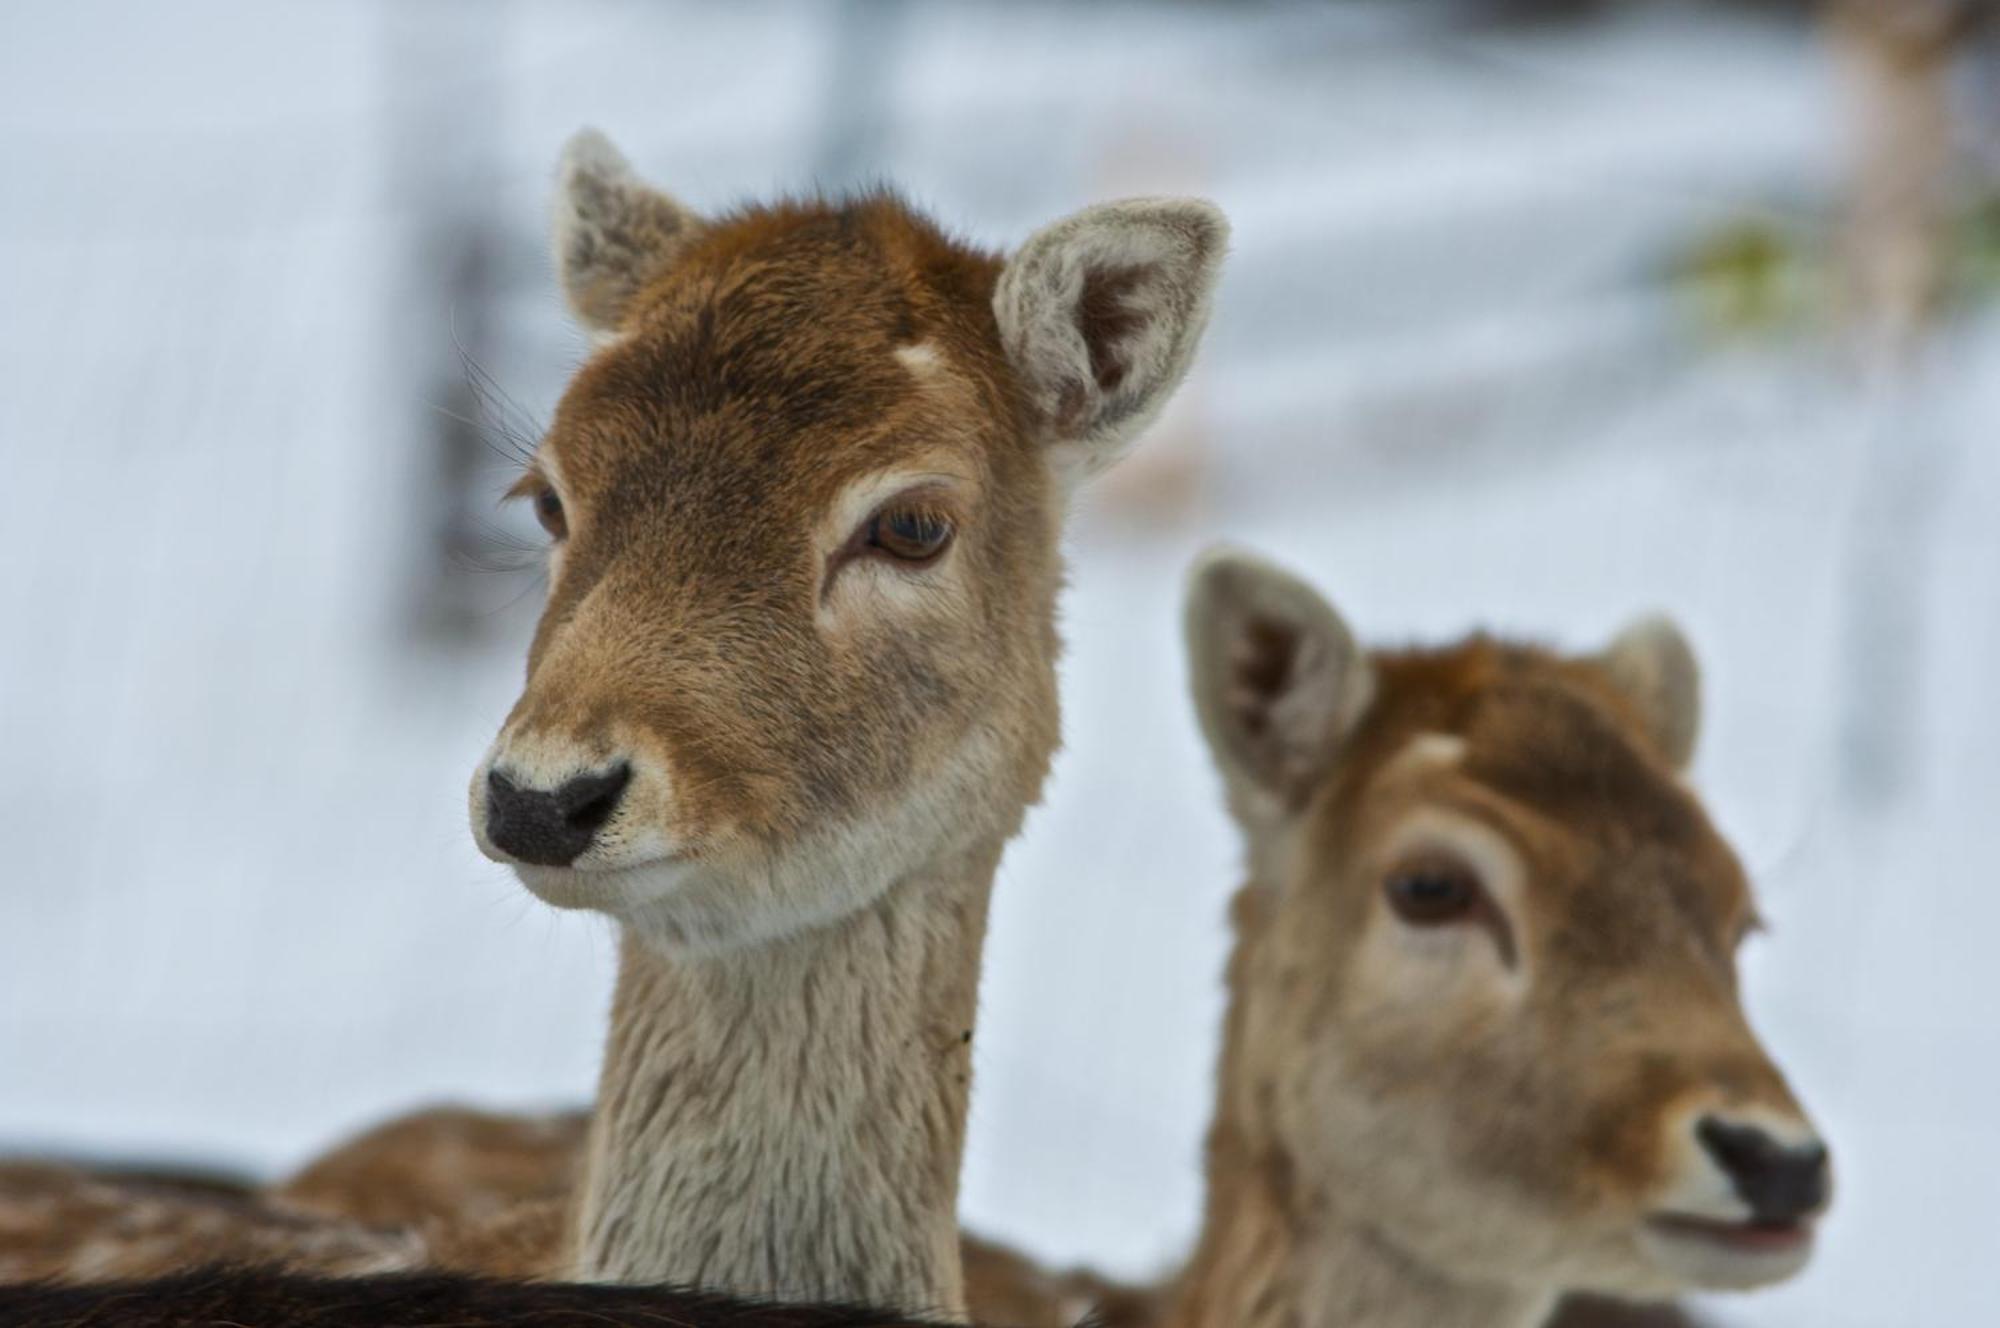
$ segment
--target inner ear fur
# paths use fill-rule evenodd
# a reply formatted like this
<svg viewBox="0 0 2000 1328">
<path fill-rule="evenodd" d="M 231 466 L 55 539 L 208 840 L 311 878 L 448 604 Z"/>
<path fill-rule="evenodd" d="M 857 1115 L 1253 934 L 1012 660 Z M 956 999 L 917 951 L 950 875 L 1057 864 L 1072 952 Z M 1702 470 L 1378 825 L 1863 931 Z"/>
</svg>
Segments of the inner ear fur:
<svg viewBox="0 0 2000 1328">
<path fill-rule="evenodd" d="M 665 268 L 675 251 L 700 227 L 699 218 L 673 199 L 639 180 L 625 158 L 601 132 L 586 127 L 567 142 L 560 161 L 552 221 L 553 256 L 564 297 L 581 324 L 598 339 L 615 335 L 638 292 Z"/>
<path fill-rule="evenodd" d="M 1358 724 L 1374 693 L 1373 670 L 1350 629 L 1331 604 L 1308 584 L 1262 559 L 1236 550 L 1218 549 L 1203 555 L 1190 574 L 1184 619 L 1192 688 L 1199 724 L 1223 773 L 1239 816 L 1254 816 L 1266 809 L 1286 810 L 1300 805 L 1330 772 L 1342 745 Z"/>
<path fill-rule="evenodd" d="M 1075 483 L 1108 467 L 1162 408 L 1186 373 L 1206 323 L 1228 236 L 1227 221 L 1214 205 L 1195 198 L 1132 199 L 1091 207 L 1046 227 L 1032 236 L 1004 266 L 992 303 L 1006 354 L 1028 390 L 1064 480 Z"/>
<path fill-rule="evenodd" d="M 1606 648 L 1593 657 L 1621 693 L 1631 701 L 1661 754 L 1675 769 L 1686 769 L 1696 749 L 1700 720 L 1700 678 L 1698 662 L 1684 633 L 1671 619 L 1659 614 L 1639 619 L 1621 630 Z"/>
</svg>

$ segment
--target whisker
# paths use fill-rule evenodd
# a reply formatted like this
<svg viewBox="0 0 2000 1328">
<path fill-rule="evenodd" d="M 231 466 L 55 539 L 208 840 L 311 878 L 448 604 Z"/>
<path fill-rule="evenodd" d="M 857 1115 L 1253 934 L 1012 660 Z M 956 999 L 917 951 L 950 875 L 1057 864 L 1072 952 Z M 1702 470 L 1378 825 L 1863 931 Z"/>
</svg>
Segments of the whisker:
<svg viewBox="0 0 2000 1328">
<path fill-rule="evenodd" d="M 453 550 L 452 558 L 459 571 L 508 574 L 536 570 L 542 566 L 547 551 L 545 543 L 526 538 L 496 523 L 477 517 L 467 517 L 471 538 Z"/>
<path fill-rule="evenodd" d="M 467 416 L 432 401 L 428 407 L 439 415 L 469 428 L 486 448 L 507 464 L 510 472 L 518 472 L 527 468 L 532 461 L 534 441 L 516 436 L 496 423 Z"/>
<path fill-rule="evenodd" d="M 494 375 L 475 357 L 459 335 L 454 312 L 450 326 L 453 345 L 459 356 L 469 389 L 484 413 L 490 413 L 503 435 L 514 441 L 525 444 L 529 453 L 546 429 L 540 421 L 505 390 Z"/>
</svg>

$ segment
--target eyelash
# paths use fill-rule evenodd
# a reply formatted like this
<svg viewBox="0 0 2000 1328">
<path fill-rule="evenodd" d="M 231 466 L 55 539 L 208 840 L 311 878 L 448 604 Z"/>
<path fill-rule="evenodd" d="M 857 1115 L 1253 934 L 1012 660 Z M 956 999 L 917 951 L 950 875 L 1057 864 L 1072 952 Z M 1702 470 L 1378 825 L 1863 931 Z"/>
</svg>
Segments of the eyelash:
<svg viewBox="0 0 2000 1328">
<path fill-rule="evenodd" d="M 955 525 L 950 514 L 935 507 L 912 505 L 886 507 L 870 517 L 863 530 L 862 547 L 867 550 L 877 550 L 895 560 L 915 566 L 927 566 L 943 556 L 955 537 Z"/>
</svg>

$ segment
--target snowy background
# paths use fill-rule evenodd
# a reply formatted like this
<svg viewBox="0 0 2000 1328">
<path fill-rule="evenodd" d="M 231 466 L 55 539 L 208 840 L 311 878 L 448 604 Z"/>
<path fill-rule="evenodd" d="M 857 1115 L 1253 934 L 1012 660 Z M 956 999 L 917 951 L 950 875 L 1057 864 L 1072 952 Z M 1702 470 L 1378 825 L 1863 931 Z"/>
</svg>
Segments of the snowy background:
<svg viewBox="0 0 2000 1328">
<path fill-rule="evenodd" d="M 1005 864 L 987 968 L 967 1221 L 1052 1258 L 1141 1275 L 1173 1258 L 1194 1230 L 1235 848 L 1185 704 L 1176 623 L 1180 569 L 1212 538 L 1250 543 L 1303 569 L 1376 639 L 1453 637 L 1478 623 L 1586 647 L 1655 606 L 1684 621 L 1704 658 L 1711 704 L 1697 774 L 1755 872 L 1774 928 L 1745 958 L 1752 1015 L 1835 1144 L 1841 1189 L 1816 1265 L 1794 1286 L 1713 1307 L 1730 1322 L 1825 1327 L 1990 1322 L 2000 1299 L 2000 1015 L 1992 986 L 2000 736 L 2000 308 L 1975 292 L 1947 309 L 1906 372 L 1871 372 L 1832 333 L 1831 260 L 1852 112 L 1823 40 L 1779 10 L 1655 5 L 1525 25 L 1442 4 L 1128 5 L 146 4 L 75 0 L 0 15 L 0 852 L 0 1147 L 287 1168 L 349 1129 L 428 1098 L 523 1106 L 581 1102 L 591 1089 L 612 965 L 606 926 L 544 909 L 474 851 L 463 822 L 463 783 L 514 694 L 538 586 L 509 548 L 522 529 L 491 507 L 506 471 L 453 416 L 471 412 L 461 347 L 531 416 L 545 416 L 581 346 L 559 316 L 540 246 L 550 163 L 576 125 L 601 125 L 655 178 L 695 205 L 888 175 L 955 227 L 999 245 L 1084 202 L 1137 191 L 1207 193 L 1234 218 L 1237 245 L 1198 374 L 1132 466 L 1094 494 L 1074 536 L 1064 754 L 1048 799 Z M 2000 86 L 1991 68 L 1963 71 L 1974 104 Z M 1719 314 L 1746 285 L 1768 317 Z M 1722 294 L 1687 275 L 1721 252 Z"/>
</svg>

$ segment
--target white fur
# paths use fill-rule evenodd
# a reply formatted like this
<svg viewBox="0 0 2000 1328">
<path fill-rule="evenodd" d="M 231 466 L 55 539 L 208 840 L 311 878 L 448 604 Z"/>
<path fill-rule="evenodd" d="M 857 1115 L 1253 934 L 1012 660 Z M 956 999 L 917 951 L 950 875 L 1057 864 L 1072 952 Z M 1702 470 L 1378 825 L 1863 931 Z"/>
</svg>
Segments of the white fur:
<svg viewBox="0 0 2000 1328">
<path fill-rule="evenodd" d="M 1670 764 L 1684 769 L 1692 759 L 1700 723 L 1700 680 L 1698 663 L 1684 633 L 1668 617 L 1657 614 L 1637 620 L 1619 632 L 1597 659 L 1619 686 L 1635 701 Z"/>
<path fill-rule="evenodd" d="M 1307 584 L 1262 559 L 1237 550 L 1216 547 L 1203 554 L 1190 573 L 1183 617 L 1196 713 L 1224 775 L 1233 809 L 1248 824 L 1267 824 L 1285 811 L 1289 799 L 1330 764 L 1336 751 L 1366 711 L 1374 692 L 1373 671 L 1352 633 L 1333 607 Z M 1240 695 L 1236 674 L 1258 625 L 1279 625 L 1297 640 L 1291 669 L 1279 693 L 1262 697 Z M 1247 733 L 1242 722 L 1245 706 L 1264 709 L 1263 736 Z"/>
<path fill-rule="evenodd" d="M 1468 742 L 1461 736 L 1435 732 L 1424 732 L 1413 737 L 1397 755 L 1384 764 L 1379 779 L 1388 780 L 1420 770 L 1454 766 L 1462 763 L 1468 751 Z"/>
<path fill-rule="evenodd" d="M 833 826 L 775 852 L 744 846 L 700 862 L 677 862 L 643 869 L 625 886 L 631 902 L 617 914 L 661 954 L 717 955 L 814 931 L 874 904 L 895 883 L 942 855 L 953 854 L 994 833 L 987 819 L 964 814 L 986 796 L 1002 745 L 992 734 L 977 730 L 951 758 L 910 793 L 879 810 Z"/>
<path fill-rule="evenodd" d="M 1186 372 L 1206 323 L 1229 232 L 1225 218 L 1212 204 L 1192 199 L 1135 199 L 1088 208 L 1036 232 L 1009 261 L 997 284 L 993 305 L 1006 353 L 1026 383 L 1048 431 L 1052 463 L 1061 482 L 1071 488 L 1110 465 L 1162 408 Z M 1089 345 L 1080 319 L 1090 283 L 1128 271 L 1138 275 L 1122 304 L 1139 319 L 1129 332 L 1096 346 Z M 1107 392 L 1092 371 L 1093 353 L 1124 365 L 1123 379 Z"/>
<path fill-rule="evenodd" d="M 946 370 L 946 364 L 939 350 L 933 343 L 927 341 L 897 347 L 893 353 L 894 357 L 914 376 L 921 381 L 928 381 Z"/>
<path fill-rule="evenodd" d="M 551 225 L 552 253 L 565 298 L 583 326 L 599 345 L 615 339 L 629 300 L 667 263 L 676 244 L 699 225 L 699 218 L 671 198 L 640 181 L 625 158 L 601 132 L 586 127 L 567 142 L 560 160 Z"/>
</svg>

